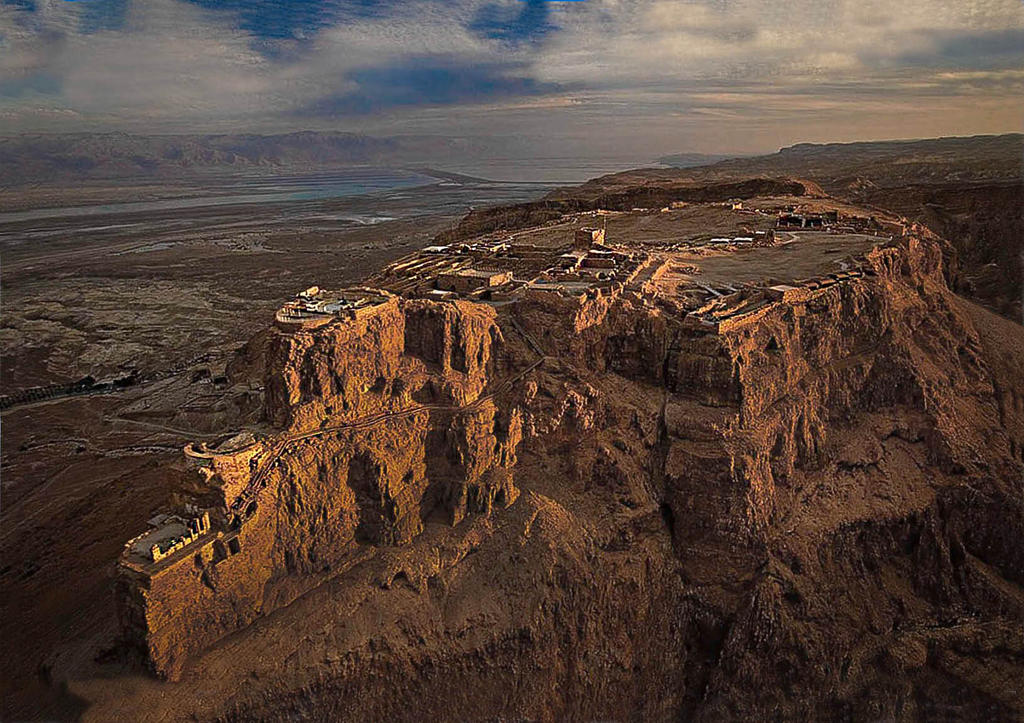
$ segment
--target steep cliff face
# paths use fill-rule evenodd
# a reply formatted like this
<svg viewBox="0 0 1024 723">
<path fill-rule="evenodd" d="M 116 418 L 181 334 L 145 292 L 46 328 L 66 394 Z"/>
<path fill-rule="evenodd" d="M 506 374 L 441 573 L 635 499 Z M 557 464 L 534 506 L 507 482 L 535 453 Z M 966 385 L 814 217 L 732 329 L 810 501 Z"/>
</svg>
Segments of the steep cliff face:
<svg viewBox="0 0 1024 723">
<path fill-rule="evenodd" d="M 162 564 L 147 565 L 146 575 L 131 574 L 123 582 L 127 627 L 146 650 L 157 672 L 175 678 L 188 657 L 226 634 L 283 605 L 380 548 L 406 544 L 422 532 L 424 521 L 436 514 L 453 524 L 470 512 L 485 512 L 511 504 L 519 494 L 512 475 L 522 431 L 519 411 L 486 393 L 503 339 L 492 310 L 484 306 L 391 300 L 366 317 L 298 333 L 277 332 L 268 343 L 266 415 L 280 430 L 238 451 L 211 455 L 198 471 L 228 511 L 225 533 Z"/>
<path fill-rule="evenodd" d="M 457 406 L 476 400 L 488 382 L 494 351 L 503 339 L 492 308 L 468 303 L 442 304 L 425 301 L 400 301 L 394 297 L 371 315 L 342 324 L 332 324 L 314 333 L 278 333 L 271 339 L 267 367 L 266 417 L 277 427 L 292 430 L 307 429 L 407 408 L 412 401 Z"/>
<path fill-rule="evenodd" d="M 1024 269 L 1024 210 L 1021 205 L 1022 183 L 1019 151 L 1015 179 L 985 182 L 935 183 L 851 190 L 843 194 L 859 202 L 866 202 L 921 221 L 948 241 L 947 277 L 955 290 L 1018 322 L 1022 320 L 1021 297 L 1020 291 Z"/>
<path fill-rule="evenodd" d="M 1001 657 L 1000 649 L 1021 651 L 1024 640 L 1014 622 L 1022 609 L 1020 536 L 1023 528 L 1019 379 L 1024 368 L 1019 329 L 1005 323 L 1012 354 L 981 331 L 1000 321 L 950 295 L 944 283 L 940 247 L 928 239 L 911 239 L 901 247 L 876 250 L 866 259 L 873 275 L 817 292 L 806 304 L 780 304 L 721 335 L 695 335 L 629 297 L 601 313 L 594 344 L 586 345 L 587 329 L 567 344 L 549 318 L 538 312 L 548 336 L 571 352 L 574 375 L 582 365 L 606 380 L 603 394 L 588 373 L 561 393 L 556 383 L 532 393 L 527 419 L 543 436 L 523 444 L 529 455 L 540 445 L 544 460 L 572 456 L 568 477 L 581 487 L 617 485 L 623 504 L 658 504 L 675 544 L 687 601 L 705 615 L 707 629 L 688 644 L 712 651 L 702 694 L 683 708 L 714 719 L 775 713 L 914 717 L 960 706 L 968 715 L 1021 711 L 1021 691 L 1001 687 L 1019 666 Z M 646 405 L 609 417 L 609 404 L 626 399 L 625 380 L 645 388 Z M 625 364 L 604 352 L 628 347 L 630 361 L 663 357 L 663 363 Z M 659 435 L 636 435 L 645 417 Z M 573 439 L 559 444 L 555 428 Z"/>
<path fill-rule="evenodd" d="M 1024 337 L 1018 328 L 954 297 L 944 285 L 940 248 L 925 237 L 869 253 L 867 275 L 816 291 L 800 303 L 775 302 L 718 334 L 696 330 L 658 301 L 633 292 L 577 299 L 539 294 L 502 311 L 463 303 L 400 302 L 355 332 L 330 327 L 273 342 L 267 409 L 286 434 L 255 506 L 237 533 L 241 551 L 216 564 L 192 560 L 167 580 L 168 607 L 148 610 L 170 630 L 152 649 L 177 661 L 262 614 L 268 618 L 203 655 L 183 677 L 177 702 L 159 702 L 158 687 L 100 704 L 97 716 L 122 713 L 144 701 L 169 714 L 209 719 L 384 716 L 410 720 L 424 717 L 649 718 L 879 717 L 909 720 L 947 714 L 1009 718 L 1024 710 L 1018 679 L 1024 658 L 1024 501 Z M 234 694 L 205 708 L 191 702 L 211 669 Z"/>
<path fill-rule="evenodd" d="M 733 460 L 751 480 L 751 519 L 764 526 L 775 516 L 777 481 L 790 477 L 797 468 L 818 469 L 835 455 L 836 433 L 860 415 L 888 408 L 910 410 L 927 418 L 926 442 L 929 463 L 948 467 L 959 464 L 965 472 L 980 473 L 973 461 L 988 438 L 993 445 L 1006 444 L 994 425 L 992 380 L 980 357 L 977 335 L 966 318 L 955 308 L 941 277 L 941 260 L 936 245 L 912 240 L 905 249 L 885 249 L 872 252 L 867 259 L 876 274 L 871 281 L 832 286 L 798 310 L 782 305 L 724 338 L 737 373 L 742 401 L 730 436 Z"/>
<path fill-rule="evenodd" d="M 323 418 L 355 418 L 364 412 L 388 410 L 403 399 L 395 399 L 390 381 L 403 371 L 411 375 L 417 371 L 404 355 L 404 315 L 397 299 L 393 299 L 368 318 L 330 325 L 312 333 L 276 333 L 270 344 L 266 386 L 266 416 L 276 427 L 307 429 L 319 424 Z"/>
<path fill-rule="evenodd" d="M 757 321 L 722 337 L 739 383 L 740 403 L 713 427 L 722 435 L 711 443 L 671 425 L 665 493 L 677 522 L 692 519 L 694 500 L 707 495 L 708 472 L 718 477 L 711 509 L 696 503 L 698 530 L 716 534 L 682 533 L 684 544 L 733 550 L 744 543 L 754 556 L 744 572 L 750 584 L 731 618 L 702 712 L 711 717 L 757 715 L 773 710 L 799 715 L 914 717 L 961 705 L 967 714 L 1020 711 L 1021 695 L 1016 689 L 1002 689 L 998 676 L 1007 674 L 994 649 L 1006 645 L 1019 652 L 1023 639 L 1013 628 L 1022 604 L 1019 548 L 1004 541 L 1021 535 L 1021 464 L 1014 452 L 1024 429 L 1000 417 L 997 389 L 1004 377 L 989 366 L 980 336 L 961 302 L 945 290 L 937 246 L 912 240 L 906 248 L 875 251 L 867 259 L 877 275 L 868 281 L 832 286 L 798 310 L 779 305 Z M 754 701 L 749 694 L 752 687 L 765 691 Z"/>
</svg>

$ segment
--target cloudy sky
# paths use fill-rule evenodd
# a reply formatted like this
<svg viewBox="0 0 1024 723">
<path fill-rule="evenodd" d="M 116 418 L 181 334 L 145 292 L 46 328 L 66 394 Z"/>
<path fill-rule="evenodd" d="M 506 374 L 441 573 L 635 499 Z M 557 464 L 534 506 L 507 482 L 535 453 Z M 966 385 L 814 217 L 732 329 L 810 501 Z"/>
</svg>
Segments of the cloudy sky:
<svg viewBox="0 0 1024 723">
<path fill-rule="evenodd" d="M 138 132 L 271 132 L 304 129 L 339 129 L 386 135 L 495 136 L 536 147 L 540 152 L 652 154 L 675 151 L 728 152 L 770 151 L 792 142 L 957 135 L 1020 130 L 1024 117 L 1024 4 L 1019 0 L 377 0 L 0 0 L 0 135 L 25 131 L 124 130 Z"/>
</svg>

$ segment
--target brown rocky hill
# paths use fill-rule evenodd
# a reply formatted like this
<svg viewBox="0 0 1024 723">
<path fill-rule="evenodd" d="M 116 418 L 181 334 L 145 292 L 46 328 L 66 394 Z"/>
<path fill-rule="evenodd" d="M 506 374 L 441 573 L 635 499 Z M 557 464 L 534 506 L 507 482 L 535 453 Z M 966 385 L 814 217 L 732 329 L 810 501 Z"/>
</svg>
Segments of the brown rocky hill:
<svg viewBox="0 0 1024 723">
<path fill-rule="evenodd" d="M 750 173 L 753 168 L 756 172 L 827 179 L 831 183 L 853 185 L 859 179 L 882 185 L 897 185 L 967 181 L 1000 180 L 1020 177 L 1024 136 L 1018 132 L 1009 134 L 927 139 L 815 144 L 803 143 L 781 149 L 775 154 L 754 157 L 728 159 L 704 166 L 710 173 Z M 659 159 L 667 165 L 674 166 L 673 157 Z"/>
<path fill-rule="evenodd" d="M 239 493 L 238 551 L 225 558 L 185 555 L 128 610 L 153 615 L 141 644 L 171 684 L 111 663 L 65 678 L 90 719 L 153 718 L 213 720 L 355 719 L 825 719 L 1018 718 L 1024 711 L 1024 494 L 1024 330 L 949 291 L 940 241 L 925 231 L 872 248 L 860 262 L 863 272 L 791 300 L 769 302 L 713 333 L 688 325 L 671 293 L 655 291 L 655 278 L 605 294 L 528 294 L 508 305 L 392 298 L 362 320 L 272 336 L 266 344 L 266 438 L 214 462 L 208 492 L 231 498 L 240 486 L 259 480 L 257 494 Z"/>
<path fill-rule="evenodd" d="M 480 209 L 470 212 L 454 227 L 438 235 L 436 241 L 445 243 L 462 240 L 500 230 L 526 229 L 560 219 L 567 214 L 600 210 L 629 211 L 636 208 L 660 208 L 672 202 L 697 203 L 723 202 L 733 198 L 746 198 L 754 196 L 800 196 L 822 192 L 812 183 L 784 178 L 747 178 L 742 180 L 710 183 L 685 180 L 662 180 L 652 183 L 641 177 L 633 182 L 613 183 L 605 186 L 601 178 L 570 189 L 557 190 L 538 201 Z"/>
<path fill-rule="evenodd" d="M 918 140 L 796 145 L 767 156 L 733 159 L 695 169 L 657 170 L 616 174 L 591 182 L 595 187 L 608 188 L 633 185 L 640 180 L 662 183 L 668 179 L 728 179 L 758 174 L 783 175 L 810 179 L 820 184 L 829 194 L 855 203 L 879 207 L 924 223 L 948 241 L 947 266 L 954 289 L 1019 322 L 1023 320 L 1021 302 L 1024 285 L 1024 171 L 1024 135 L 1016 134 Z M 672 166 L 672 156 L 661 160 Z"/>
</svg>

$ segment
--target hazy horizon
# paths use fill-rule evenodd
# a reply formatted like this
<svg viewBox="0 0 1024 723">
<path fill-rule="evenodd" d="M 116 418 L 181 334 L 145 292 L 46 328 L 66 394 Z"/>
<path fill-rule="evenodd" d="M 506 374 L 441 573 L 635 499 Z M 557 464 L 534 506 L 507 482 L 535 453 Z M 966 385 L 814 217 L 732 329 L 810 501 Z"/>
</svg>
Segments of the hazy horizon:
<svg viewBox="0 0 1024 723">
<path fill-rule="evenodd" d="M 23 130 L 12 132 L 0 132 L 0 138 L 13 138 L 82 135 L 99 136 L 177 137 L 250 135 L 268 137 L 311 133 L 328 134 L 333 133 L 359 135 L 380 138 L 402 138 L 431 137 L 439 139 L 490 139 L 496 136 L 447 136 L 436 134 L 396 133 L 385 136 L 344 129 L 299 127 L 274 131 L 238 131 L 222 130 L 206 131 L 201 129 L 157 132 L 116 128 L 97 130 Z M 920 141 L 978 137 L 994 137 L 1012 135 L 1024 135 L 1024 129 L 1010 129 L 996 132 L 955 134 L 939 136 L 855 137 L 811 141 L 797 140 L 785 145 L 753 151 L 736 151 L 735 156 L 769 155 L 795 146 L 806 145 L 846 145 L 862 143 L 910 143 Z M 681 148 L 658 154 L 664 156 L 693 154 L 710 156 L 729 155 L 730 151 L 713 148 Z"/>
<path fill-rule="evenodd" d="M 0 13 L 0 134 L 122 131 L 135 134 L 278 133 L 303 130 L 352 132 L 375 136 L 418 135 L 503 140 L 510 152 L 536 156 L 617 154 L 652 158 L 671 153 L 756 154 L 799 143 L 966 136 L 1020 131 L 1024 90 L 1024 12 L 1018 0 L 975 0 L 958 4 L 921 0 L 895 5 L 878 2 L 788 3 L 783 7 L 761 0 L 667 0 L 655 3 L 636 0 L 304 0 L 282 4 L 260 0 L 1 0 Z"/>
</svg>

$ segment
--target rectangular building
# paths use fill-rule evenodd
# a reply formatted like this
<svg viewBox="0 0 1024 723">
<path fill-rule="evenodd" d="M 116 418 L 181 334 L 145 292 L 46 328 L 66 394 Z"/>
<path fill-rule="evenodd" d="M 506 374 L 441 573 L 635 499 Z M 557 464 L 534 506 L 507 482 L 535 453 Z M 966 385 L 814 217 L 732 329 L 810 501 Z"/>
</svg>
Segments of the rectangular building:
<svg viewBox="0 0 1024 723">
<path fill-rule="evenodd" d="M 440 274 L 437 279 L 437 285 L 439 289 L 464 294 L 469 293 L 477 289 L 488 287 L 496 287 L 511 281 L 513 272 L 507 271 L 469 269 L 462 269 L 457 271 Z"/>
</svg>

